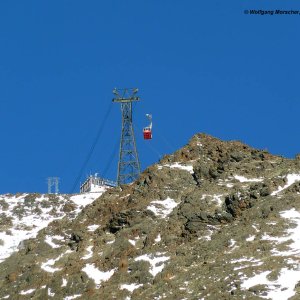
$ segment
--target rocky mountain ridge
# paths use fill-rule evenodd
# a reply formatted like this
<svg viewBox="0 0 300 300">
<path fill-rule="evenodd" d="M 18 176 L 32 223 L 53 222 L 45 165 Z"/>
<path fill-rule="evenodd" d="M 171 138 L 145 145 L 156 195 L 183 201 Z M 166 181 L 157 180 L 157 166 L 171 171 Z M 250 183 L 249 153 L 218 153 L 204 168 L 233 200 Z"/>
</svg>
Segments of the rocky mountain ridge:
<svg viewBox="0 0 300 300">
<path fill-rule="evenodd" d="M 299 299 L 299 262 L 300 246 L 297 231 L 300 224 L 300 158 L 294 160 L 272 155 L 266 151 L 258 150 L 236 141 L 225 142 L 205 134 L 197 134 L 181 149 L 145 170 L 135 183 L 108 190 L 84 208 L 73 218 L 66 216 L 53 221 L 37 233 L 37 237 L 25 240 L 19 249 L 0 263 L 0 299 L 198 299 Z M 1 213 L 6 219 L 5 201 L 0 199 Z"/>
</svg>

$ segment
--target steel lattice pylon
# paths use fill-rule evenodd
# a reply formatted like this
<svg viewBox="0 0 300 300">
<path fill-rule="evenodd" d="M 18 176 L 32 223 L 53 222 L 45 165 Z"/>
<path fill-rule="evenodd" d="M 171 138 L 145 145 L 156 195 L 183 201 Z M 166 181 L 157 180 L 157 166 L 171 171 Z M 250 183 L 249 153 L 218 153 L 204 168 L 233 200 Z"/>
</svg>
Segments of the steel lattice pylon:
<svg viewBox="0 0 300 300">
<path fill-rule="evenodd" d="M 129 183 L 137 179 L 140 173 L 140 165 L 137 152 L 132 120 L 132 102 L 138 101 L 141 99 L 136 95 L 139 89 L 114 89 L 113 92 L 116 98 L 113 98 L 113 102 L 117 102 L 121 103 L 122 121 L 122 126 L 120 146 L 118 168 L 117 181 L 117 185 Z"/>
<path fill-rule="evenodd" d="M 57 177 L 49 177 L 47 178 L 48 184 L 48 194 L 53 194 L 52 189 L 53 185 L 54 187 L 54 193 L 57 194 L 59 193 L 59 178 Z"/>
</svg>

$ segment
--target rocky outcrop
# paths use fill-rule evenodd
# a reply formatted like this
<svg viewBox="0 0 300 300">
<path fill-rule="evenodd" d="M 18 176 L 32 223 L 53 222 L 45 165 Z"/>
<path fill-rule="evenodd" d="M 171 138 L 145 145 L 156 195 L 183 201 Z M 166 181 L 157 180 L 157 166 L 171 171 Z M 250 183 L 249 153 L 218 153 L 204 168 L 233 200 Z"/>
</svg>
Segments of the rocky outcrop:
<svg viewBox="0 0 300 300">
<path fill-rule="evenodd" d="M 265 151 L 255 149 L 237 141 L 225 142 L 205 134 L 197 134 L 181 149 L 145 170 L 137 181 L 132 184 L 110 189 L 89 205 L 85 206 L 78 215 L 69 215 L 78 207 L 72 202 L 61 204 L 66 216 L 51 223 L 39 232 L 36 238 L 24 241 L 18 250 L 0 264 L 0 298 L 7 299 L 259 299 L 270 296 L 274 291 L 297 299 L 299 291 L 299 281 L 291 282 L 292 288 L 282 281 L 282 276 L 295 270 L 300 250 L 293 243 L 293 229 L 296 225 L 298 210 L 300 215 L 300 170 L 299 159 L 292 160 L 272 155 Z M 56 212 L 58 208 L 51 199 L 38 207 Z M 37 195 L 27 195 L 23 206 L 34 207 Z M 0 223 L 0 228 L 11 221 L 5 213 L 7 202 L 0 200 L 2 211 L 8 221 Z M 14 210 L 14 215 L 23 214 L 21 206 Z M 261 279 L 256 285 L 255 275 Z M 295 217 L 287 218 L 288 213 Z"/>
</svg>

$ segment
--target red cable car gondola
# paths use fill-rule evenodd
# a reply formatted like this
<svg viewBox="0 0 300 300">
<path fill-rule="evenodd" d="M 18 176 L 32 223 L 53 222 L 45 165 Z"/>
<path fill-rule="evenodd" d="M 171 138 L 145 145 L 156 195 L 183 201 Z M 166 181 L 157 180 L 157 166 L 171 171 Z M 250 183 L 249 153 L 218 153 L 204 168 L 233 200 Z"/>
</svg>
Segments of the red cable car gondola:
<svg viewBox="0 0 300 300">
<path fill-rule="evenodd" d="M 144 128 L 143 131 L 143 135 L 145 140 L 153 139 L 152 138 L 152 115 L 148 114 L 146 114 L 146 116 L 149 120 L 150 122 L 149 126 Z"/>
</svg>

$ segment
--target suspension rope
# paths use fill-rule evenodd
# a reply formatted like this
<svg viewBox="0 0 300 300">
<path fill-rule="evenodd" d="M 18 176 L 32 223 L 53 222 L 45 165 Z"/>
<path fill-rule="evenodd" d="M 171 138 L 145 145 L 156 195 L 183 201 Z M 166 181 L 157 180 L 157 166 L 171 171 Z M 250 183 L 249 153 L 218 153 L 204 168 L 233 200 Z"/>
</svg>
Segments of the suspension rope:
<svg viewBox="0 0 300 300">
<path fill-rule="evenodd" d="M 105 179 L 106 174 L 110 168 L 111 166 L 111 164 L 113 160 L 117 153 L 119 144 L 119 140 L 116 140 L 116 142 L 114 146 L 113 150 L 110 157 L 109 158 L 108 162 L 105 167 L 103 171 L 103 175 L 102 175 Z"/>
<path fill-rule="evenodd" d="M 173 152 L 175 148 L 168 140 L 163 134 L 158 131 L 156 133 L 165 144 L 169 149 L 172 153 Z"/>
<path fill-rule="evenodd" d="M 153 153 L 155 153 L 158 157 L 158 159 L 161 159 L 162 157 L 161 153 L 157 151 L 157 149 L 153 147 L 153 144 L 152 146 L 151 141 L 145 141 L 145 143 Z"/>
<path fill-rule="evenodd" d="M 99 127 L 97 134 L 92 145 L 91 146 L 87 156 L 80 170 L 78 175 L 75 180 L 72 188 L 71 193 L 73 193 L 79 182 L 81 177 L 82 177 L 83 172 L 85 169 L 93 153 L 99 139 L 101 135 L 105 124 L 108 118 L 112 108 L 112 103 L 113 105 L 112 101 L 102 122 Z"/>
</svg>

